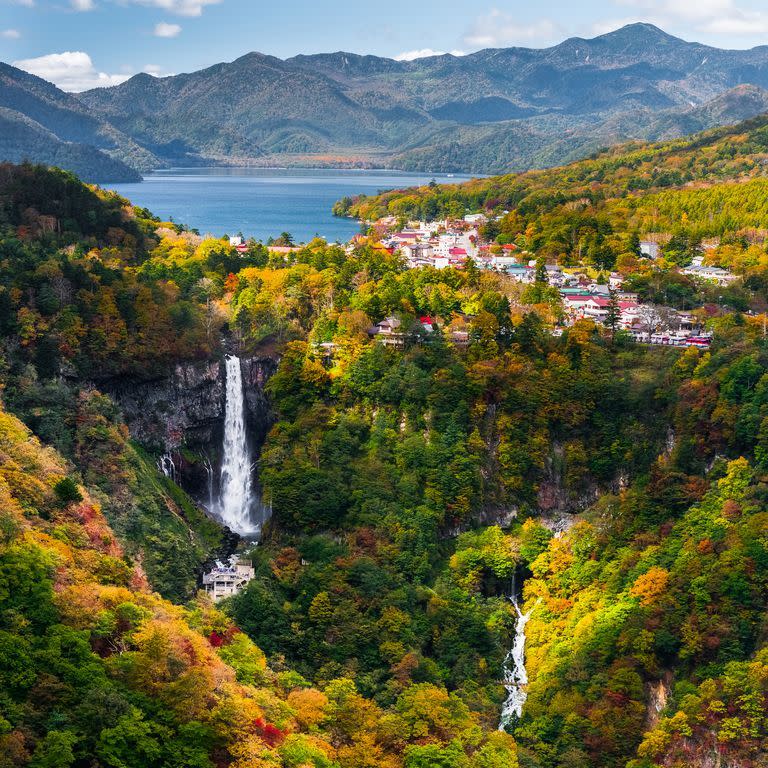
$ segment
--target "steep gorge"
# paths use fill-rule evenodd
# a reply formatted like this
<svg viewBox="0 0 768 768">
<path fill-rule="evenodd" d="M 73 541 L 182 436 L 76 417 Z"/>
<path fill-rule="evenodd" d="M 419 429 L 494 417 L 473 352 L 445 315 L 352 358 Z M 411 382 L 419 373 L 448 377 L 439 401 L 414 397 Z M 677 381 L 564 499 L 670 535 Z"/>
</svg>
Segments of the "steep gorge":
<svg viewBox="0 0 768 768">
<path fill-rule="evenodd" d="M 111 379 L 100 384 L 101 389 L 117 403 L 133 439 L 158 456 L 167 456 L 173 464 L 173 479 L 201 505 L 208 508 L 212 499 L 219 498 L 226 401 L 226 369 L 224 359 L 211 359 L 207 361 L 178 363 L 170 372 L 155 378 Z M 257 457 L 274 417 L 264 386 L 277 369 L 278 361 L 275 357 L 247 356 L 240 359 L 245 396 L 247 431 L 253 455 Z"/>
</svg>

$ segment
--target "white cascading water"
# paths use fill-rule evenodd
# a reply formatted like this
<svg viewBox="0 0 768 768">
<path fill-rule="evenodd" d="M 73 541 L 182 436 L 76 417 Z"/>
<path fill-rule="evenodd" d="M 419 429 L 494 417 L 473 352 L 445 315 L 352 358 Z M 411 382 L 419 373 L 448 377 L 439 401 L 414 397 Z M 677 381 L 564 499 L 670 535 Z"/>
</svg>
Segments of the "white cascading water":
<svg viewBox="0 0 768 768">
<path fill-rule="evenodd" d="M 504 686 L 509 693 L 502 710 L 499 726 L 499 730 L 503 731 L 520 719 L 527 696 L 526 688 L 528 683 L 528 679 L 525 664 L 525 644 L 526 640 L 525 629 L 534 608 L 523 614 L 515 597 L 510 598 L 518 617 L 515 630 L 515 637 L 512 649 L 508 652 L 503 665 Z"/>
<path fill-rule="evenodd" d="M 159 458 L 157 464 L 158 468 L 163 475 L 175 482 L 177 482 L 176 471 L 176 467 L 171 454 L 170 453 L 166 453 Z"/>
<path fill-rule="evenodd" d="M 252 533 L 251 510 L 253 502 L 252 473 L 252 459 L 247 438 L 245 396 L 243 385 L 240 358 L 229 354 L 226 358 L 226 394 L 223 457 L 220 480 L 220 494 L 219 513 L 223 523 L 236 533 L 243 534 Z"/>
</svg>

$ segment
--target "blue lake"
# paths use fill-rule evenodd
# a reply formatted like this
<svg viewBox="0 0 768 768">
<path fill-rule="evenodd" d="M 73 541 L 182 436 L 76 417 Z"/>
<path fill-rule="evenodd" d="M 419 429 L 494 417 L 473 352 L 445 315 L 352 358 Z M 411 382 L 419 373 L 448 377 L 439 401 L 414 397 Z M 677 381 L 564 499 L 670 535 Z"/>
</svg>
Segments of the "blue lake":
<svg viewBox="0 0 768 768">
<path fill-rule="evenodd" d="M 289 232 L 297 242 L 307 241 L 318 234 L 330 241 L 346 241 L 359 231 L 359 224 L 353 220 L 333 217 L 331 213 L 332 204 L 342 197 L 428 183 L 432 179 L 441 182 L 461 182 L 471 177 L 385 171 L 230 168 L 196 168 L 157 171 L 147 176 L 142 183 L 120 184 L 110 186 L 137 205 L 147 208 L 164 220 L 171 218 L 207 234 L 219 236 L 241 232 L 246 236 L 262 240 Z"/>
</svg>

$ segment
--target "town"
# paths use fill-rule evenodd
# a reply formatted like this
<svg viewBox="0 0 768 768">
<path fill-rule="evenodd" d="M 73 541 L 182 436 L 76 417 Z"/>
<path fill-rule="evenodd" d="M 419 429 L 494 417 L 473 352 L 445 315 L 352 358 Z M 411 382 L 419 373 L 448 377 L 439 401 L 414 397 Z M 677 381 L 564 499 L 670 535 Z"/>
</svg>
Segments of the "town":
<svg viewBox="0 0 768 768">
<path fill-rule="evenodd" d="M 377 241 L 392 254 L 400 253 L 407 268 L 464 269 L 469 265 L 480 270 L 501 273 L 524 285 L 543 283 L 557 291 L 559 307 L 551 332 L 556 336 L 578 321 L 586 319 L 623 331 L 638 342 L 655 345 L 709 347 L 712 335 L 706 331 L 702 313 L 692 308 L 684 310 L 641 301 L 637 293 L 624 285 L 626 277 L 617 271 L 606 273 L 581 267 L 564 267 L 546 262 L 512 244 L 501 245 L 483 240 L 480 228 L 490 220 L 485 214 L 467 214 L 463 219 L 447 219 L 433 222 L 417 221 L 404 222 L 394 217 L 386 217 L 372 223 L 371 232 Z M 701 253 L 693 258 L 690 264 L 678 269 L 679 273 L 697 282 L 703 281 L 725 288 L 740 278 L 728 270 L 707 263 L 707 254 L 719 244 L 716 240 L 702 243 Z M 386 345 L 401 346 L 414 329 L 403 329 L 401 319 L 391 316 L 372 326 L 370 334 Z M 457 317 L 444 331 L 455 346 L 466 346 L 469 342 L 467 317 Z M 639 240 L 640 260 L 651 264 L 661 259 L 663 238 Z M 415 332 L 427 338 L 439 328 L 436 318 L 425 316 L 418 319 Z M 352 243 L 365 240 L 359 235 Z"/>
</svg>

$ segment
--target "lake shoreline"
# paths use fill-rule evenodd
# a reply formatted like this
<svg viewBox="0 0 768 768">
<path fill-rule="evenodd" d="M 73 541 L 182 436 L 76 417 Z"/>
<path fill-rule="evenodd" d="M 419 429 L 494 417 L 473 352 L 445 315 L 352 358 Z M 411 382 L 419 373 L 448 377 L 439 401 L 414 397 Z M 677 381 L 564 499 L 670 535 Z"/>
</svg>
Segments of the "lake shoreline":
<svg viewBox="0 0 768 768">
<path fill-rule="evenodd" d="M 337 200 L 362 194 L 375 195 L 382 191 L 424 185 L 434 180 L 439 183 L 460 183 L 471 176 L 360 169 L 313 169 L 209 166 L 184 168 L 161 169 L 145 176 L 141 182 L 104 185 L 166 221 L 178 222 L 198 231 L 218 237 L 239 234 L 265 242 L 286 232 L 297 242 L 306 242 L 319 236 L 330 242 L 346 243 L 361 230 L 357 219 L 333 216 L 332 209 Z"/>
</svg>

